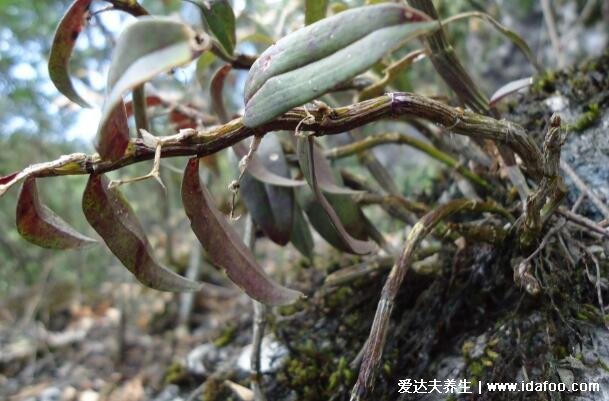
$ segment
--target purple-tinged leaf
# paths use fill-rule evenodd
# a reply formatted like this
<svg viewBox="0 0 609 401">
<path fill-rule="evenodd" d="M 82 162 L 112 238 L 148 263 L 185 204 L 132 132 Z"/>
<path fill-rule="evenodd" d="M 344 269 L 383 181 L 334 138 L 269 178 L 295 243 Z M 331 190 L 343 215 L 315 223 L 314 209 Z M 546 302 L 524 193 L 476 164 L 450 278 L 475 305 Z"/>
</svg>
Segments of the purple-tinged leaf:
<svg viewBox="0 0 609 401">
<path fill-rule="evenodd" d="M 120 159 L 124 154 L 129 144 L 129 129 L 125 105 L 121 99 L 116 106 L 105 123 L 101 128 L 96 146 L 96 148 L 102 159 L 114 161 Z"/>
<path fill-rule="evenodd" d="M 219 118 L 221 123 L 226 123 L 230 120 L 223 101 L 223 90 L 226 78 L 232 69 L 232 64 L 226 64 L 218 69 L 214 74 L 210 83 L 211 105 L 212 109 Z"/>
<path fill-rule="evenodd" d="M 52 81 L 58 90 L 72 101 L 83 107 L 91 107 L 75 90 L 69 74 L 69 62 L 77 39 L 86 24 L 92 0 L 75 0 L 70 6 L 60 22 L 55 33 L 51 48 L 48 65 L 49 74 Z"/>
<path fill-rule="evenodd" d="M 533 82 L 533 77 L 528 77 L 526 78 L 520 79 L 512 81 L 499 88 L 491 97 L 489 104 L 490 107 L 495 107 L 497 103 L 501 101 L 504 98 L 522 89 L 529 87 Z"/>
<path fill-rule="evenodd" d="M 68 249 L 77 248 L 94 242 L 96 241 L 79 233 L 51 210 L 40 202 L 35 179 L 32 177 L 25 180 L 18 199 L 16 215 L 17 230 L 22 237 L 28 241 L 43 248 L 56 249 Z"/>
<path fill-rule="evenodd" d="M 316 147 L 313 136 L 298 138 L 297 151 L 300 166 L 314 194 L 317 201 L 321 206 L 325 214 L 329 220 L 343 246 L 341 248 L 348 252 L 358 254 L 367 254 L 372 252 L 377 249 L 376 245 L 372 242 L 360 240 L 353 237 L 347 232 L 339 216 L 330 203 L 323 194 L 318 181 L 320 179 L 317 173 L 315 161 L 317 159 L 315 153 Z"/>
<path fill-rule="evenodd" d="M 214 205 L 212 197 L 206 187 L 201 184 L 199 173 L 199 158 L 191 158 L 187 165 L 182 184 L 182 199 L 185 211 L 191 222 L 191 228 L 208 254 L 213 264 L 225 271 L 230 280 L 245 291 L 252 298 L 266 304 L 273 305 L 280 305 L 289 304 L 297 300 L 302 296 L 300 292 L 281 286 L 270 279 L 259 265 L 251 251 L 245 245 L 233 227 L 229 225 L 225 218 Z"/>
<path fill-rule="evenodd" d="M 86 219 L 95 230 L 102 238 L 110 250 L 122 263 L 140 282 L 149 287 L 158 290 L 179 292 L 200 290 L 200 285 L 175 273 L 155 260 L 152 248 L 146 237 L 145 232 L 130 205 L 117 188 L 108 188 L 108 179 L 103 175 L 91 175 L 89 179 L 83 196 L 82 205 Z"/>
</svg>

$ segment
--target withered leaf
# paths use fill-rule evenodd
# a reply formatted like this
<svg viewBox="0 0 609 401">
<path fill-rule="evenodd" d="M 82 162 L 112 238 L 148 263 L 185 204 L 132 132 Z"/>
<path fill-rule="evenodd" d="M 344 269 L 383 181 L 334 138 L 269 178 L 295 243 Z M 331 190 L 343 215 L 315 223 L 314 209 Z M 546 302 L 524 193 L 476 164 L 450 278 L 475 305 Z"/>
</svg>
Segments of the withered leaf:
<svg viewBox="0 0 609 401">
<path fill-rule="evenodd" d="M 260 302 L 271 305 L 279 305 L 290 304 L 302 296 L 300 292 L 281 286 L 270 279 L 256 261 L 252 253 L 243 242 L 233 227 L 229 225 L 225 218 L 214 205 L 211 195 L 205 186 L 201 184 L 199 173 L 199 158 L 191 158 L 187 165 L 182 184 L 182 199 L 186 214 L 191 222 L 191 228 L 208 254 L 213 264 L 224 270 L 228 277 L 251 297 Z"/>
<path fill-rule="evenodd" d="M 122 263 L 140 282 L 149 287 L 157 290 L 181 292 L 186 291 L 195 291 L 200 289 L 200 285 L 175 273 L 155 260 L 152 248 L 138 219 L 130 205 L 117 188 L 108 189 L 108 179 L 103 175 L 91 175 L 89 179 L 83 196 L 82 205 L 86 219 L 101 237 L 112 252 Z"/>
<path fill-rule="evenodd" d="M 40 202 L 36 184 L 36 180 L 33 176 L 24 181 L 19 197 L 17 205 L 16 218 L 17 229 L 20 235 L 28 241 L 43 248 L 56 249 L 66 249 L 77 248 L 94 242 L 96 241 L 81 234 L 46 206 Z"/>
</svg>

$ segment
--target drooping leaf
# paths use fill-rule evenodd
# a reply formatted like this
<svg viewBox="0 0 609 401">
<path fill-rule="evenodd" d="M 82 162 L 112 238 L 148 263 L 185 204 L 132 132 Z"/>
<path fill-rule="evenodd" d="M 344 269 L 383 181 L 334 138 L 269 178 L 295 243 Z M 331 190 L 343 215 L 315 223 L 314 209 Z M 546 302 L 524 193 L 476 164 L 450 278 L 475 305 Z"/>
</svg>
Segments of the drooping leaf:
<svg viewBox="0 0 609 401">
<path fill-rule="evenodd" d="M 83 107 L 91 107 L 76 91 L 69 74 L 69 63 L 77 38 L 84 27 L 88 19 L 91 0 L 75 0 L 70 6 L 60 22 L 55 33 L 51 48 L 48 65 L 49 74 L 52 81 L 58 90 L 72 101 Z"/>
<path fill-rule="evenodd" d="M 58 216 L 51 210 L 40 202 L 35 179 L 32 177 L 25 180 L 18 199 L 16 215 L 17 230 L 22 237 L 28 241 L 43 248 L 56 249 L 65 249 L 78 248 L 96 241 L 79 233 L 71 226 Z"/>
<path fill-rule="evenodd" d="M 309 225 L 305 218 L 302 210 L 296 201 L 294 204 L 292 232 L 290 233 L 291 241 L 294 246 L 302 255 L 311 259 L 313 258 L 314 242 Z"/>
<path fill-rule="evenodd" d="M 466 12 L 455 15 L 452 16 L 443 21 L 443 24 L 448 24 L 452 22 L 464 19 L 477 18 L 484 20 L 491 24 L 496 30 L 516 45 L 540 75 L 544 69 L 538 62 L 536 57 L 524 39 L 518 34 L 502 24 L 487 13 L 475 11 L 470 12 Z"/>
<path fill-rule="evenodd" d="M 114 161 L 119 159 L 124 155 L 129 143 L 129 129 L 126 110 L 122 99 L 120 99 L 100 130 L 97 140 L 96 148 L 102 159 Z"/>
<path fill-rule="evenodd" d="M 328 0 L 306 0 L 305 5 L 305 25 L 309 25 L 317 21 L 322 19 L 326 16 L 326 12 L 328 5 Z"/>
<path fill-rule="evenodd" d="M 292 303 L 302 296 L 300 292 L 281 286 L 270 279 L 258 264 L 253 255 L 243 242 L 233 227 L 229 225 L 225 218 L 214 205 L 212 197 L 206 187 L 202 185 L 199 176 L 199 161 L 196 157 L 189 160 L 185 172 L 182 185 L 182 198 L 185 211 L 191 222 L 191 228 L 208 254 L 213 264 L 224 270 L 228 277 L 251 297 L 266 304 L 275 305 L 282 305 Z"/>
<path fill-rule="evenodd" d="M 292 230 L 294 196 L 291 188 L 270 185 L 259 180 L 246 171 L 240 181 L 240 193 L 254 221 L 271 240 L 280 245 L 285 245 L 289 241 Z M 265 169 L 272 174 L 289 178 L 289 169 L 281 145 L 274 134 L 266 134 L 256 153 L 256 157 Z"/>
<path fill-rule="evenodd" d="M 130 205 L 117 188 L 108 188 L 108 179 L 103 175 L 91 175 L 89 179 L 83 196 L 82 205 L 86 219 L 95 230 L 102 238 L 110 250 L 135 277 L 142 283 L 151 288 L 163 291 L 195 291 L 199 289 L 200 285 L 175 273 L 155 260 L 152 248 L 138 219 Z"/>
<path fill-rule="evenodd" d="M 358 254 L 367 254 L 372 252 L 377 248 L 373 243 L 354 238 L 345 228 L 339 216 L 323 193 L 318 182 L 319 177 L 317 174 L 315 162 L 315 144 L 313 136 L 298 138 L 297 154 L 300 166 L 313 192 L 315 199 L 319 204 L 330 223 L 330 227 L 334 230 L 340 244 L 340 248 L 348 252 Z M 313 225 L 315 220 L 320 217 L 307 213 Z M 339 205 L 338 212 L 343 208 Z"/>
<path fill-rule="evenodd" d="M 228 54 L 232 55 L 236 44 L 235 23 L 235 16 L 232 8 L 228 0 L 207 0 L 201 2 L 197 1 L 192 3 L 197 4 L 201 10 L 204 18 L 211 32 L 218 40 Z"/>
<path fill-rule="evenodd" d="M 529 87 L 533 82 L 533 77 L 528 77 L 509 82 L 498 89 L 493 94 L 490 99 L 489 104 L 490 107 L 495 107 L 497 103 L 501 101 L 504 98 L 522 89 Z"/>
<path fill-rule="evenodd" d="M 141 17 L 133 24 L 128 27 L 119 37 L 114 51 L 108 76 L 108 96 L 102 114 L 100 128 L 104 126 L 112 111 L 122 98 L 125 93 L 151 79 L 157 75 L 188 63 L 203 50 L 194 31 L 186 25 L 168 18 L 152 17 Z"/>
</svg>

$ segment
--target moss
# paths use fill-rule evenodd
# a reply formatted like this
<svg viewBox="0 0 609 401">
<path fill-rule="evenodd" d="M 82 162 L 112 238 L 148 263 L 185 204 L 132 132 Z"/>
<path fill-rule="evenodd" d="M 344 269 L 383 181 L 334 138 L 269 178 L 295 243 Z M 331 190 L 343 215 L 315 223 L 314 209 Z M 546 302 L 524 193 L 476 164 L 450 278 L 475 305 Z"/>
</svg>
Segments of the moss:
<svg viewBox="0 0 609 401">
<path fill-rule="evenodd" d="M 353 290 L 348 287 L 342 287 L 329 294 L 326 300 L 327 306 L 331 308 L 337 308 L 338 306 L 346 304 L 348 299 L 353 295 Z"/>
<path fill-rule="evenodd" d="M 185 382 L 189 377 L 188 372 L 182 364 L 178 362 L 175 362 L 169 366 L 165 372 L 164 381 L 167 384 L 179 384 Z"/>
<path fill-rule="evenodd" d="M 233 325 L 229 325 L 220 335 L 218 338 L 213 341 L 213 344 L 217 347 L 222 347 L 226 346 L 232 342 L 235 338 L 237 330 L 237 327 Z"/>
<path fill-rule="evenodd" d="M 556 73 L 553 71 L 548 71 L 543 74 L 537 77 L 534 81 L 532 87 L 532 91 L 535 93 L 553 92 L 556 88 L 555 85 L 556 77 Z"/>
<path fill-rule="evenodd" d="M 227 401 L 232 398 L 232 394 L 229 391 L 224 385 L 222 380 L 215 378 L 211 377 L 208 378 L 205 386 L 200 398 L 201 401 Z"/>
<path fill-rule="evenodd" d="M 580 132 L 592 126 L 599 120 L 601 115 L 600 111 L 600 107 L 598 103 L 589 103 L 585 108 L 584 112 L 579 117 L 573 124 L 567 125 L 567 130 L 575 131 L 576 132 Z"/>
</svg>

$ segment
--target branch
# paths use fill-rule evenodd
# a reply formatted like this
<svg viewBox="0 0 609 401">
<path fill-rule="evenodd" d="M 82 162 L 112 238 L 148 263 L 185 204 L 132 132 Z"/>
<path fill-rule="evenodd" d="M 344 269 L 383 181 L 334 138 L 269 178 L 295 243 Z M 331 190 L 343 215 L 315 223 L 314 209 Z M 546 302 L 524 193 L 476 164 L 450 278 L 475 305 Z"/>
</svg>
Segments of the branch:
<svg viewBox="0 0 609 401">
<path fill-rule="evenodd" d="M 352 156 L 366 150 L 380 145 L 393 143 L 396 144 L 403 144 L 408 145 L 421 151 L 449 167 L 453 168 L 463 176 L 478 185 L 487 189 L 491 188 L 490 184 L 485 180 L 460 163 L 459 161 L 430 144 L 405 134 L 397 133 L 387 133 L 367 137 L 360 141 L 358 141 L 326 151 L 326 156 L 331 159 L 335 159 Z"/>
<path fill-rule="evenodd" d="M 314 132 L 318 136 L 337 134 L 386 118 L 407 117 L 422 118 L 449 128 L 452 132 L 476 138 L 492 140 L 506 145 L 511 148 L 520 156 L 531 179 L 539 180 L 543 176 L 542 157 L 538 147 L 521 126 L 505 120 L 498 120 L 471 112 L 457 109 L 437 101 L 415 94 L 402 92 L 388 94 L 344 107 L 330 109 L 326 106 L 315 109 L 295 108 L 275 120 L 255 129 L 245 127 L 238 118 L 223 125 L 198 131 L 192 130 L 183 130 L 179 133 L 171 136 L 159 137 L 163 144 L 161 158 L 181 156 L 206 156 L 227 148 L 244 139 L 253 135 L 262 136 L 270 131 L 285 130 L 294 131 L 298 125 L 306 125 L 306 130 Z M 126 166 L 154 158 L 155 148 L 147 145 L 140 139 L 134 138 L 131 142 L 123 157 L 115 161 L 101 160 L 98 155 L 88 155 L 80 153 L 64 156 L 54 161 L 31 166 L 9 179 L 0 180 L 0 196 L 16 183 L 29 176 L 44 177 L 100 173 L 116 170 Z M 305 124 L 301 123 L 308 117 L 310 121 Z M 311 114 L 315 120 L 310 119 Z"/>
</svg>

